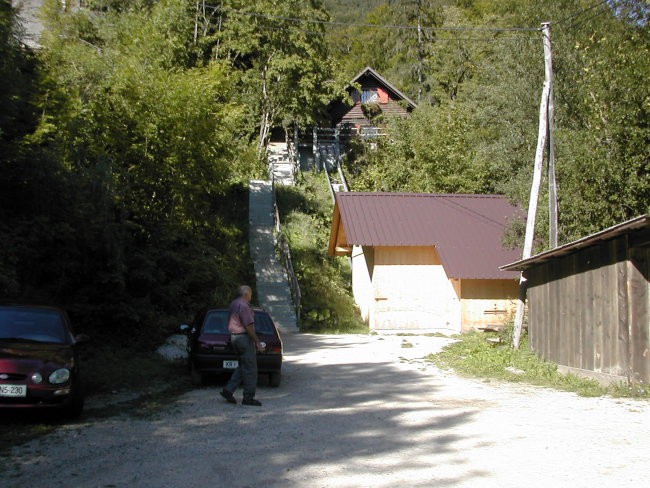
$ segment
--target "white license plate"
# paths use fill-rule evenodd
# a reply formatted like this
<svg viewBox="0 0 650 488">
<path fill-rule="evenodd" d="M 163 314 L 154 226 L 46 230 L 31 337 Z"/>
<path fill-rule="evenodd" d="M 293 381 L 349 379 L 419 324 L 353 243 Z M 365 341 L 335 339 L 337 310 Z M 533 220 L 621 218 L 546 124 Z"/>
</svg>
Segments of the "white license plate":
<svg viewBox="0 0 650 488">
<path fill-rule="evenodd" d="M 26 385 L 0 385 L 0 397 L 26 397 L 27 389 Z"/>
<path fill-rule="evenodd" d="M 238 366 L 238 361 L 236 360 L 224 360 L 223 363 L 223 368 L 226 369 L 236 369 Z"/>
</svg>

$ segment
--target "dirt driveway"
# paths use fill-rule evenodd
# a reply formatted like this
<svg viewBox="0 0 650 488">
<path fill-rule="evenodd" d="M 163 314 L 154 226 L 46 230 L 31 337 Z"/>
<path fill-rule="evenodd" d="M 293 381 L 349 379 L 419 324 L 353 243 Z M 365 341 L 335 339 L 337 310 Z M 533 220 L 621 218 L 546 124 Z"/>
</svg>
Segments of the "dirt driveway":
<svg viewBox="0 0 650 488">
<path fill-rule="evenodd" d="M 417 359 L 440 348 L 448 340 L 434 337 L 285 335 L 286 357 L 284 381 L 279 389 L 261 386 L 257 396 L 265 403 L 261 408 L 226 404 L 218 395 L 218 384 L 186 393 L 153 418 L 140 418 L 128 415 L 106 419 L 89 416 L 82 423 L 66 426 L 43 438 L 14 448 L 10 459 L 1 459 L 0 482 L 1 487 L 281 487 L 286 488 L 355 487 L 636 487 L 650 486 L 650 403 L 625 400 L 581 398 L 577 395 L 524 386 L 465 380 L 440 370 Z"/>
</svg>

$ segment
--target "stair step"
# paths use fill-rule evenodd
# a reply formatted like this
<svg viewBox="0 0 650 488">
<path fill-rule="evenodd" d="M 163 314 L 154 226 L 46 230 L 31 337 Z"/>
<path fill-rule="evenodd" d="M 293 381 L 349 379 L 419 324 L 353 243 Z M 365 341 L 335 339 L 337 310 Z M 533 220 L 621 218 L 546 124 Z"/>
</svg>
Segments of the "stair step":
<svg viewBox="0 0 650 488">
<path fill-rule="evenodd" d="M 258 180 L 251 180 L 249 186 L 250 190 L 249 203 L 249 243 L 250 253 L 253 260 L 256 277 L 256 290 L 259 304 L 271 314 L 279 327 L 284 331 L 298 332 L 297 320 L 286 272 L 276 253 L 274 230 L 274 208 L 273 187 L 270 181 Z M 276 183 L 293 185 L 292 166 L 283 162 L 278 158 L 272 173 L 276 176 Z M 268 158 L 275 161 L 275 156 Z"/>
</svg>

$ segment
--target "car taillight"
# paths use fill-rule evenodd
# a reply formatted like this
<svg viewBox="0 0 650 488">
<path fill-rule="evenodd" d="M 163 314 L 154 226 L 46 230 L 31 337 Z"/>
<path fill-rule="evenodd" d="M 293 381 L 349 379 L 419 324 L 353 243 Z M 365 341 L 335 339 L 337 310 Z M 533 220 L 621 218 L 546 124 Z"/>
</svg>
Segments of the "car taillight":
<svg viewBox="0 0 650 488">
<path fill-rule="evenodd" d="M 281 354 L 282 353 L 282 349 L 281 346 L 271 346 L 267 348 L 267 353 L 277 354 Z"/>
</svg>

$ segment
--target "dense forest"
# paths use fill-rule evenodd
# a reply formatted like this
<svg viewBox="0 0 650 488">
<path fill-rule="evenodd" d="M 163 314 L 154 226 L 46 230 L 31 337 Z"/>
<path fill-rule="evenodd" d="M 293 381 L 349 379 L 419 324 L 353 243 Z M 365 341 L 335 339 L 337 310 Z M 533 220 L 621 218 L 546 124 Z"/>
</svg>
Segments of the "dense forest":
<svg viewBox="0 0 650 488">
<path fill-rule="evenodd" d="M 557 164 L 560 206 L 560 238 L 562 243 L 648 211 L 650 204 L 649 142 L 650 8 L 645 0 L 510 0 L 506 1 L 462 0 L 351 1 L 345 0 L 83 0 L 75 3 L 46 0 L 41 17 L 45 28 L 38 50 L 22 45 L 21 23 L 8 0 L 0 1 L 0 273 L 0 298 L 62 304 L 71 312 L 79 328 L 92 333 L 154 343 L 203 303 L 227 301 L 235 284 L 253 279 L 247 248 L 247 179 L 265 176 L 264 150 L 273 129 L 326 125 L 327 103 L 344 95 L 347 82 L 363 67 L 370 65 L 419 104 L 409 120 L 386 120 L 389 135 L 373 151 L 359 144 L 346 160 L 354 189 L 441 192 L 500 192 L 526 207 L 535 150 L 539 104 L 544 74 L 541 22 L 551 21 L 554 49 Z"/>
</svg>

